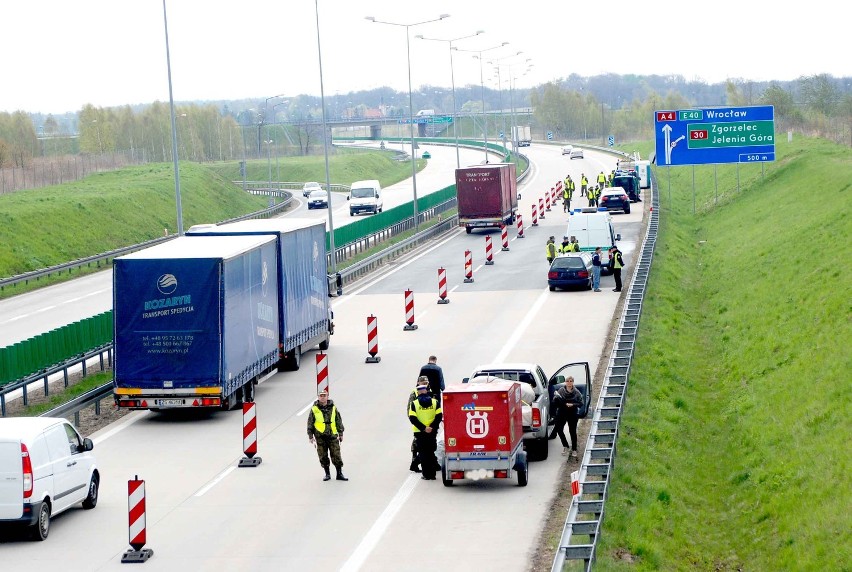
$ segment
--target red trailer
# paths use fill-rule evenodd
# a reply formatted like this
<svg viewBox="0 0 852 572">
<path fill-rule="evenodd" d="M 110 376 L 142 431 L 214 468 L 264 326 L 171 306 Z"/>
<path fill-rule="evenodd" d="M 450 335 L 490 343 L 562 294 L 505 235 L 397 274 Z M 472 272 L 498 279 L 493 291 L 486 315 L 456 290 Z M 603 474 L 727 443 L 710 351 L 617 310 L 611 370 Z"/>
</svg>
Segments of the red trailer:
<svg viewBox="0 0 852 572">
<path fill-rule="evenodd" d="M 465 227 L 468 234 L 475 228 L 499 227 L 514 224 L 518 209 L 518 200 L 516 178 L 516 167 L 514 163 L 497 163 L 456 169 L 455 175 L 458 206 L 459 225 Z"/>
<path fill-rule="evenodd" d="M 442 479 L 445 486 L 451 486 L 455 480 L 467 479 L 476 480 L 487 478 L 510 478 L 512 469 L 517 471 L 518 486 L 526 486 L 528 479 L 528 468 L 526 454 L 523 450 L 523 434 L 521 388 L 519 383 L 499 379 L 490 383 L 450 385 L 443 393 L 442 402 L 445 455 L 442 464 Z"/>
</svg>

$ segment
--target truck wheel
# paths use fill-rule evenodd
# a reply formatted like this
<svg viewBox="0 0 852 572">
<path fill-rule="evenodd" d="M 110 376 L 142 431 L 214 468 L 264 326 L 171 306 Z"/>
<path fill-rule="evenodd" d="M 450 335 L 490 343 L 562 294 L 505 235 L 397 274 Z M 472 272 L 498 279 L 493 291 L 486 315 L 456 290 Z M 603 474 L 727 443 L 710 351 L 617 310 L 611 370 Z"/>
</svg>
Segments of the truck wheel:
<svg viewBox="0 0 852 572">
<path fill-rule="evenodd" d="M 445 487 L 449 487 L 453 485 L 453 481 L 452 479 L 447 477 L 446 465 L 442 464 L 441 469 L 442 482 Z"/>
<path fill-rule="evenodd" d="M 528 464 L 525 456 L 522 465 L 516 469 L 517 474 L 518 486 L 525 487 L 528 483 Z"/>
<path fill-rule="evenodd" d="M 472 228 L 468 227 L 466 227 L 466 232 L 467 234 L 471 234 L 472 230 Z"/>
<path fill-rule="evenodd" d="M 256 385 L 253 380 L 243 386 L 242 391 L 242 398 L 240 401 L 243 403 L 250 403 L 255 401 L 255 395 Z"/>
<path fill-rule="evenodd" d="M 298 346 L 291 351 L 287 353 L 283 359 L 279 363 L 279 371 L 296 371 L 300 368 L 301 354 L 301 350 Z"/>
<path fill-rule="evenodd" d="M 40 507 L 37 522 L 31 527 L 30 536 L 33 540 L 42 541 L 46 540 L 49 534 L 51 511 L 50 503 L 45 499 Z"/>
<path fill-rule="evenodd" d="M 318 346 L 320 350 L 324 351 L 329 349 L 330 343 L 330 335 L 327 335 L 325 339 L 324 340 L 320 342 Z"/>
<path fill-rule="evenodd" d="M 85 509 L 92 509 L 96 507 L 98 501 L 98 497 L 99 481 L 96 475 L 93 475 L 91 479 L 89 487 L 87 496 L 82 503 L 82 507 Z"/>
</svg>

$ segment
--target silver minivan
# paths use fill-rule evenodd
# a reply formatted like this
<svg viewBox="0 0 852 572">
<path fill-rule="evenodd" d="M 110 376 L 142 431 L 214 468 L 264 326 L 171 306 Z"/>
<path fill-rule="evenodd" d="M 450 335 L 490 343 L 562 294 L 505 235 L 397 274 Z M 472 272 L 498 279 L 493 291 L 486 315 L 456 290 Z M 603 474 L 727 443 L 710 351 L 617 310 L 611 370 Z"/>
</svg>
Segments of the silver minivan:
<svg viewBox="0 0 852 572">
<path fill-rule="evenodd" d="M 83 438 L 67 420 L 61 418 L 23 417 L 0 419 L 0 524 L 17 524 L 28 528 L 31 537 L 36 540 L 45 540 L 49 532 L 51 517 L 81 503 L 84 509 L 94 508 L 97 504 L 100 477 L 95 458 L 92 453 L 93 445 L 91 439 Z"/>
</svg>

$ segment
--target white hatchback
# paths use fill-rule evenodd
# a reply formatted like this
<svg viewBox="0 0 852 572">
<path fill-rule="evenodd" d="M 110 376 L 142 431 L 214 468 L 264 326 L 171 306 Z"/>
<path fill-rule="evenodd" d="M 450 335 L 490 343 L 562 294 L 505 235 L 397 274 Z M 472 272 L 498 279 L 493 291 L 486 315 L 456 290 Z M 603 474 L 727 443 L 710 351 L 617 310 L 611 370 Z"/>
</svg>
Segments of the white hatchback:
<svg viewBox="0 0 852 572">
<path fill-rule="evenodd" d="M 97 505 L 100 476 L 92 450 L 94 445 L 90 439 L 82 437 L 68 421 L 62 418 L 24 417 L 0 419 L 0 524 L 11 523 L 27 527 L 33 540 L 45 540 L 49 532 L 51 517 L 81 503 L 84 509 L 92 509 Z"/>
<path fill-rule="evenodd" d="M 308 197 L 313 191 L 322 190 L 322 188 L 320 184 L 316 182 L 306 182 L 303 186 L 303 197 Z"/>
</svg>

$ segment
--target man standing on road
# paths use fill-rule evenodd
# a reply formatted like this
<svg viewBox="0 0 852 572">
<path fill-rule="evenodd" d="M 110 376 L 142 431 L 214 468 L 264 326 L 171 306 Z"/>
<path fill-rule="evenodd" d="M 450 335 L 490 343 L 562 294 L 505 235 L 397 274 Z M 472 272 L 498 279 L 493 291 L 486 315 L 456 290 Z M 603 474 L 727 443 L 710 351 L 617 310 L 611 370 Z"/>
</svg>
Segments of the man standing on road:
<svg viewBox="0 0 852 572">
<path fill-rule="evenodd" d="M 555 244 L 555 236 L 550 236 L 546 244 L 546 253 L 548 264 L 551 264 L 556 257 L 557 251 L 557 247 Z"/>
<path fill-rule="evenodd" d="M 588 184 L 588 180 L 584 173 L 581 173 L 581 189 L 580 196 L 584 198 L 587 194 Z"/>
<path fill-rule="evenodd" d="M 616 245 L 613 245 L 609 252 L 610 260 L 610 264 L 612 268 L 615 285 L 614 292 L 620 292 L 622 288 L 621 272 L 624 265 L 622 254 Z"/>
<path fill-rule="evenodd" d="M 439 468 L 436 456 L 438 429 L 442 420 L 442 410 L 436 399 L 429 394 L 429 385 L 421 382 L 417 385 L 418 397 L 411 404 L 409 408 L 409 419 L 413 429 L 421 464 L 423 480 L 435 480 L 437 469 Z"/>
<path fill-rule="evenodd" d="M 336 480 L 349 481 L 342 472 L 343 463 L 341 453 L 340 444 L 343 439 L 344 428 L 342 418 L 333 401 L 329 400 L 327 391 L 323 390 L 318 393 L 318 397 L 311 409 L 307 421 L 307 432 L 310 443 L 316 447 L 319 461 L 325 472 L 324 481 L 330 480 L 330 464 L 334 464 L 336 471 Z M 329 453 L 331 458 L 329 462 Z"/>
<path fill-rule="evenodd" d="M 569 444 L 564 434 L 564 427 L 567 422 L 569 428 L 569 435 L 571 440 L 570 449 L 570 457 L 576 459 L 578 443 L 577 428 L 579 418 L 578 413 L 583 401 L 582 393 L 574 385 L 574 376 L 569 376 L 562 387 L 555 393 L 554 398 L 557 414 L 554 428 L 548 439 L 555 439 L 558 435 L 563 446 L 563 456 L 569 456 Z"/>
<path fill-rule="evenodd" d="M 441 398 L 442 392 L 445 388 L 445 383 L 442 368 L 437 365 L 437 356 L 431 355 L 428 359 L 428 363 L 421 367 L 418 377 L 427 377 L 430 388 L 430 392 L 433 397 L 437 399 L 439 406 L 441 403 Z"/>
<path fill-rule="evenodd" d="M 596 247 L 592 259 L 593 271 L 593 275 L 592 284 L 594 292 L 600 292 L 600 279 L 602 267 L 601 266 L 601 254 L 602 252 L 601 247 Z"/>
</svg>

